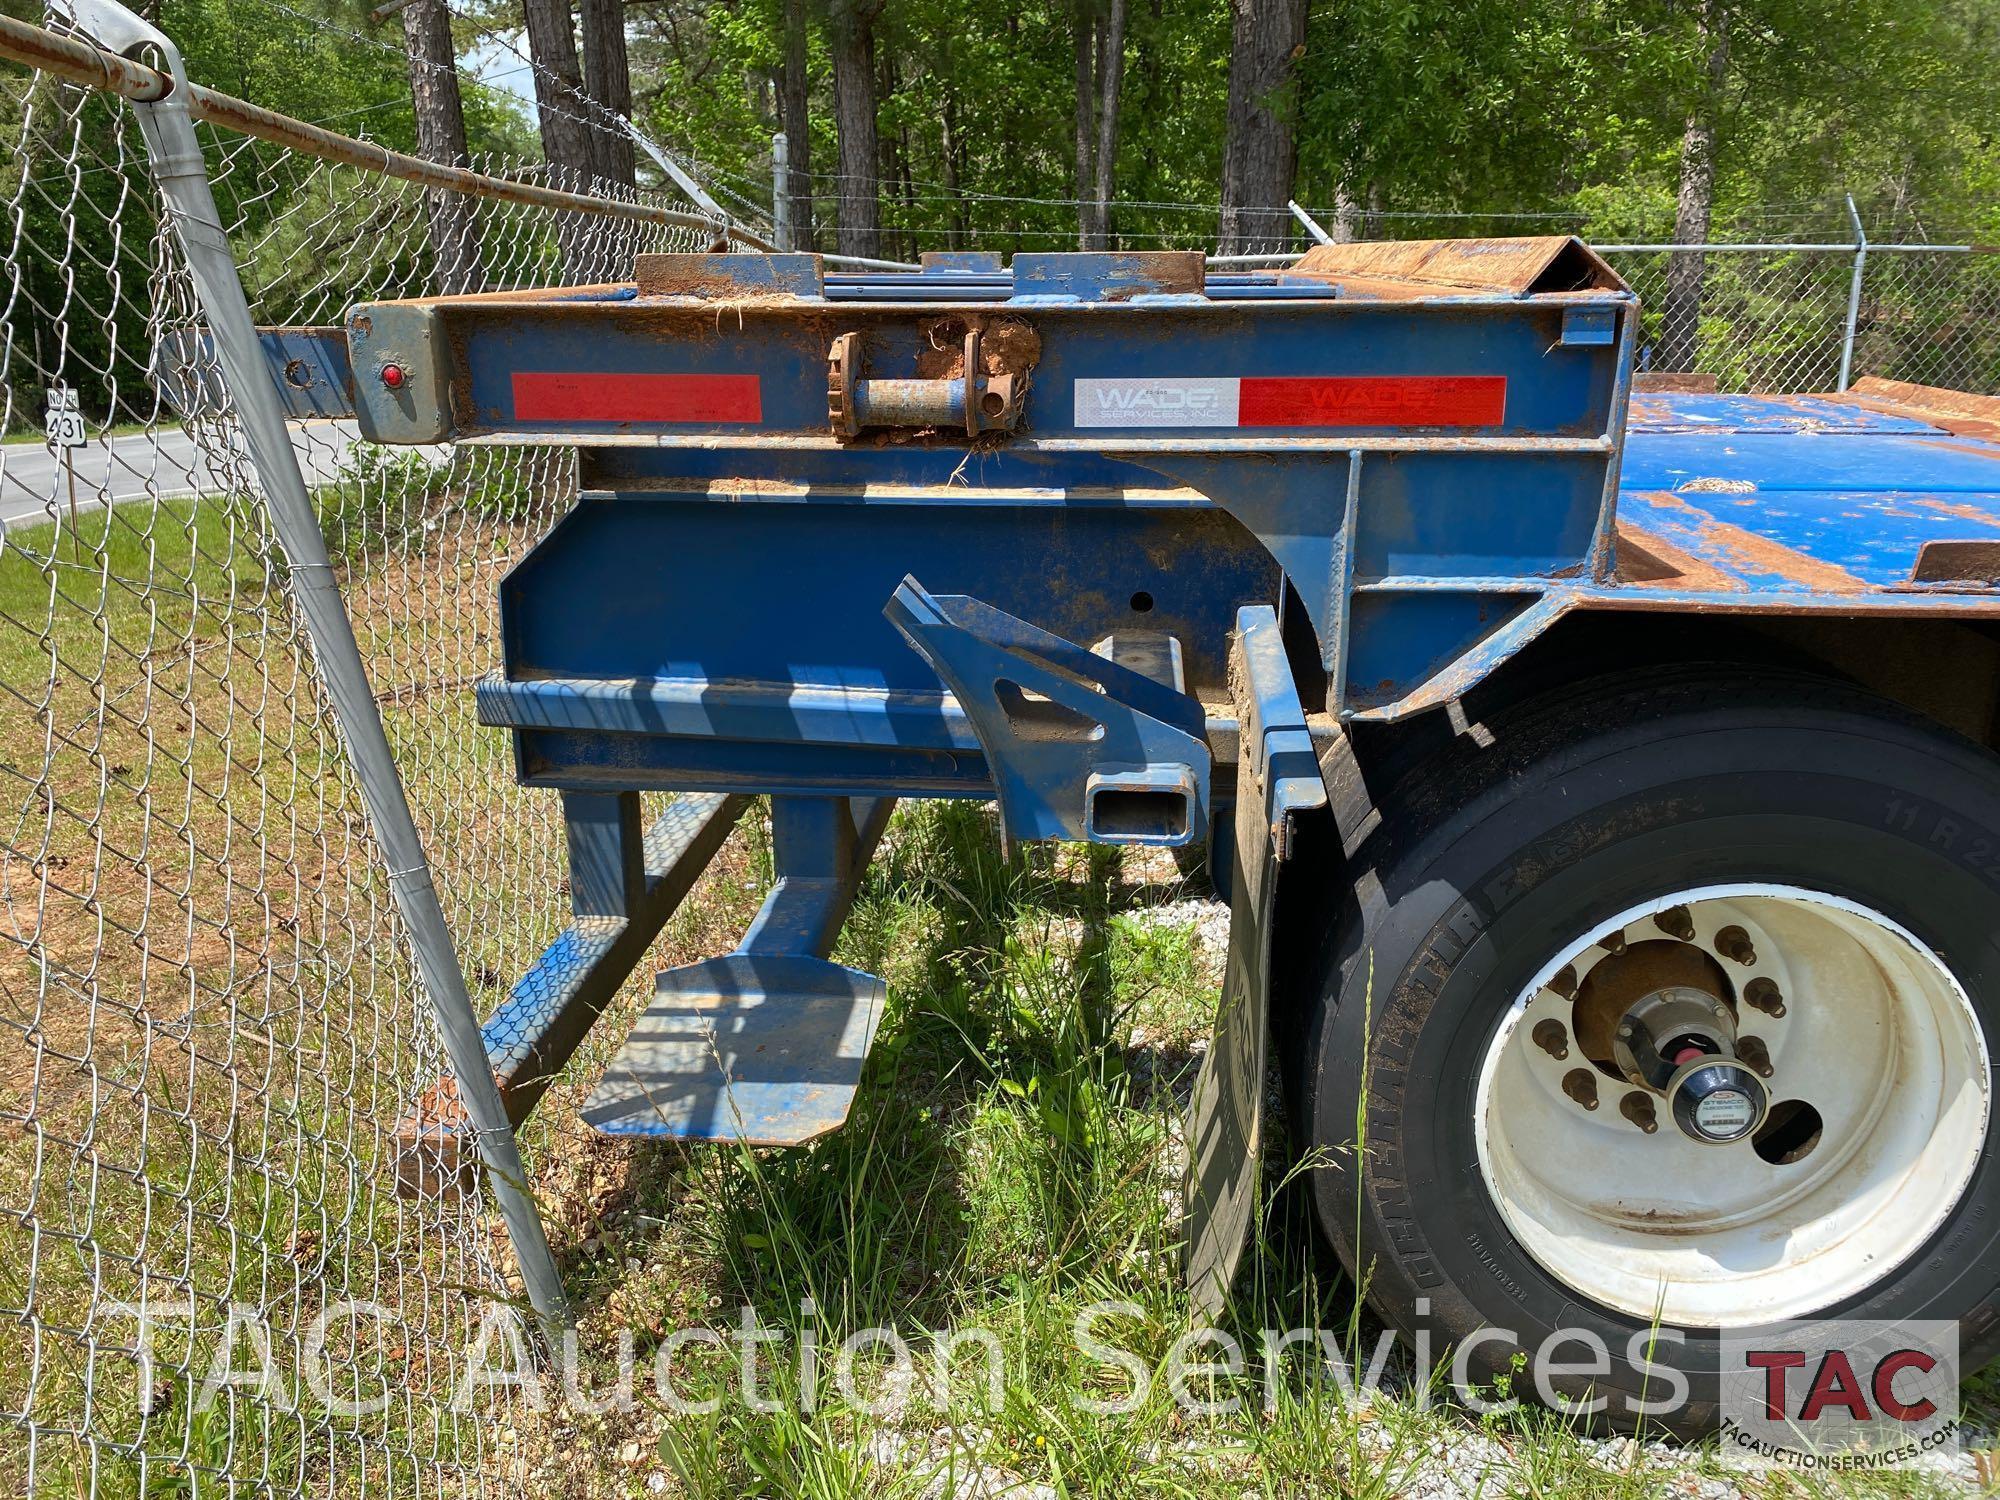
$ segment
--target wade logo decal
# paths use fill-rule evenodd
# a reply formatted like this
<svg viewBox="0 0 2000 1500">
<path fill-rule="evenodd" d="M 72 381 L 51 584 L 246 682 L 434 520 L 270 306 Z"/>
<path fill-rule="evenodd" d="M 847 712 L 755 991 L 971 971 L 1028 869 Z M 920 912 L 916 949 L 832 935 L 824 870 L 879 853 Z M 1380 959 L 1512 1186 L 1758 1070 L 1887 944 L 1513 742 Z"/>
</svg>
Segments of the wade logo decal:
<svg viewBox="0 0 2000 1500">
<path fill-rule="evenodd" d="M 1074 383 L 1074 425 L 1079 428 L 1202 428 L 1443 429 L 1502 428 L 1505 422 L 1507 381 L 1503 375 L 1345 375 L 1329 376 L 1158 377 L 1147 379 L 1079 378 Z"/>
<path fill-rule="evenodd" d="M 1163 378 L 1147 379 L 1080 379 L 1075 382 L 1075 426 L 1081 427 L 1233 427 L 1238 425 L 1239 380 L 1232 378 Z"/>
</svg>

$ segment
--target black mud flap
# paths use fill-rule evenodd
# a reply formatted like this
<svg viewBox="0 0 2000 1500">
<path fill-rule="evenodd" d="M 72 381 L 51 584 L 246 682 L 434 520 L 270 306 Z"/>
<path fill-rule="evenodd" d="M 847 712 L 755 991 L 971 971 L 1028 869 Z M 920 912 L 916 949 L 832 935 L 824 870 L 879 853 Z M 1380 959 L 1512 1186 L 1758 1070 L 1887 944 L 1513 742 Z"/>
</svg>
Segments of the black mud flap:
<svg viewBox="0 0 2000 1500">
<path fill-rule="evenodd" d="M 1258 1160 L 1267 1045 L 1271 934 L 1279 867 L 1291 854 L 1294 818 L 1327 805 L 1327 795 L 1273 609 L 1248 606 L 1240 611 L 1229 665 L 1241 736 L 1235 809 L 1230 939 L 1215 1034 L 1194 1089 L 1187 1135 L 1185 1272 L 1195 1315 L 1210 1319 L 1223 1305 L 1242 1258 L 1258 1199 Z"/>
</svg>

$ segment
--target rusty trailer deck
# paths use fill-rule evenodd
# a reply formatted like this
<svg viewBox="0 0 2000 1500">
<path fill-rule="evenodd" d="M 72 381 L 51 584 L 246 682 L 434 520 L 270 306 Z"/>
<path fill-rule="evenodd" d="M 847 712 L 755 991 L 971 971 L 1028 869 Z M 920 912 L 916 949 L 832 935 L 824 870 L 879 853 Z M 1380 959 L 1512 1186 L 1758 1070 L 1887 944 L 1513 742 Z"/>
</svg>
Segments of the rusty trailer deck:
<svg viewBox="0 0 2000 1500">
<path fill-rule="evenodd" d="M 1999 424 L 1954 417 L 1870 392 L 1880 388 L 1868 381 L 1849 396 L 1730 396 L 1642 392 L 1632 404 L 1619 498 L 1620 584 L 1739 596 L 1745 604 L 1813 596 L 1818 607 L 1921 603 L 1928 595 L 1949 594 L 1961 610 L 2000 581 L 2000 457 Z"/>
</svg>

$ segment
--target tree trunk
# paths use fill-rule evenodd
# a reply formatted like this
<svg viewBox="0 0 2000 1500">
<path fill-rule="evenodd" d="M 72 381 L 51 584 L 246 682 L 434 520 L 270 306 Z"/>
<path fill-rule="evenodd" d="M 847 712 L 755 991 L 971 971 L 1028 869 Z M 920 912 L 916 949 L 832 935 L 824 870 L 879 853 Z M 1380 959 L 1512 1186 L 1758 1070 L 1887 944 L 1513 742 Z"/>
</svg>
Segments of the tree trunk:
<svg viewBox="0 0 2000 1500">
<path fill-rule="evenodd" d="M 624 0 L 580 0 L 584 74 L 591 95 L 605 111 L 621 120 L 629 119 L 632 111 L 632 94 L 625 28 Z M 595 167 L 600 176 L 630 189 L 636 186 L 634 142 L 613 120 L 599 116 L 591 132 L 595 149 Z"/>
<path fill-rule="evenodd" d="M 463 108 L 446 0 L 408 0 L 403 15 L 419 156 L 441 164 L 460 167 L 469 166 Z M 484 290 L 478 224 L 470 196 L 435 190 L 426 193 L 429 235 L 439 288 L 448 295 Z"/>
<path fill-rule="evenodd" d="M 1227 130 L 1223 165 L 1220 253 L 1243 253 L 1262 240 L 1288 238 L 1286 204 L 1292 196 L 1296 165 L 1294 69 L 1305 45 L 1307 17 L 1306 0 L 1232 0 L 1233 24 L 1227 100 Z"/>
<path fill-rule="evenodd" d="M 967 204 L 962 192 L 964 143 L 963 134 L 958 124 L 958 108 L 955 94 L 948 87 L 942 103 L 941 114 L 944 183 L 952 202 L 952 222 L 946 239 L 952 249 L 966 248 L 970 242 Z"/>
<path fill-rule="evenodd" d="M 809 99 L 808 38 L 805 0 L 784 0 L 785 49 L 779 105 L 780 123 L 788 144 L 788 167 L 786 183 L 794 241 L 788 248 L 810 252 L 814 247 Z"/>
<path fill-rule="evenodd" d="M 1335 187 L 1333 221 L 1328 230 L 1336 243 L 1349 243 L 1356 239 L 1361 209 L 1344 183 Z"/>
<path fill-rule="evenodd" d="M 831 0 L 829 10 L 839 164 L 837 248 L 844 255 L 874 257 L 879 253 L 879 154 L 873 25 L 880 6 L 868 0 Z"/>
<path fill-rule="evenodd" d="M 1698 33 L 1707 53 L 1704 89 L 1687 118 L 1680 151 L 1674 242 L 1691 245 L 1706 243 L 1710 235 L 1714 185 L 1715 117 L 1720 107 L 1728 73 L 1728 18 L 1722 0 L 1702 0 L 1697 13 Z M 1705 277 L 1705 255 L 1698 251 L 1676 251 L 1670 255 L 1655 368 L 1676 372 L 1693 371 L 1700 351 L 1700 319 Z"/>
<path fill-rule="evenodd" d="M 524 0 L 523 9 L 534 73 L 541 141 L 556 185 L 572 189 L 587 187 L 595 167 L 574 35 L 574 20 L 568 0 Z"/>
<path fill-rule="evenodd" d="M 1095 46 L 1097 41 L 1098 21 L 1092 0 L 1077 0 L 1074 7 L 1075 161 L 1073 193 L 1077 202 L 1078 250 L 1090 249 L 1093 228 L 1092 197 L 1095 180 L 1094 152 L 1096 139 L 1094 111 L 1096 88 Z"/>
<path fill-rule="evenodd" d="M 1123 69 L 1127 0 L 1111 0 L 1100 41 L 1098 60 L 1099 98 L 1095 160 L 1094 205 L 1094 239 L 1097 249 L 1110 248 L 1110 204 L 1114 185 L 1120 93 Z"/>
</svg>

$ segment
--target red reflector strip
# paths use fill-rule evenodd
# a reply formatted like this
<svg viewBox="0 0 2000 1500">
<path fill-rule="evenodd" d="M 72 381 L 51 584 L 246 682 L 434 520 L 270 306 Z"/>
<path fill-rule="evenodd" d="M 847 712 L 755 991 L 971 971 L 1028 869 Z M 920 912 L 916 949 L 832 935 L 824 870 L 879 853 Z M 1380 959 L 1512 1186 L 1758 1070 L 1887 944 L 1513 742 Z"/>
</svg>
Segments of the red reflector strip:
<svg viewBox="0 0 2000 1500">
<path fill-rule="evenodd" d="M 631 374 L 568 372 L 517 372 L 511 377 L 515 420 L 663 423 L 758 423 L 762 421 L 760 379 L 755 375 Z"/>
<path fill-rule="evenodd" d="M 1369 376 L 1365 377 L 1245 377 L 1240 380 L 1238 427 L 1495 426 L 1503 423 L 1507 380 L 1505 376 Z"/>
</svg>

